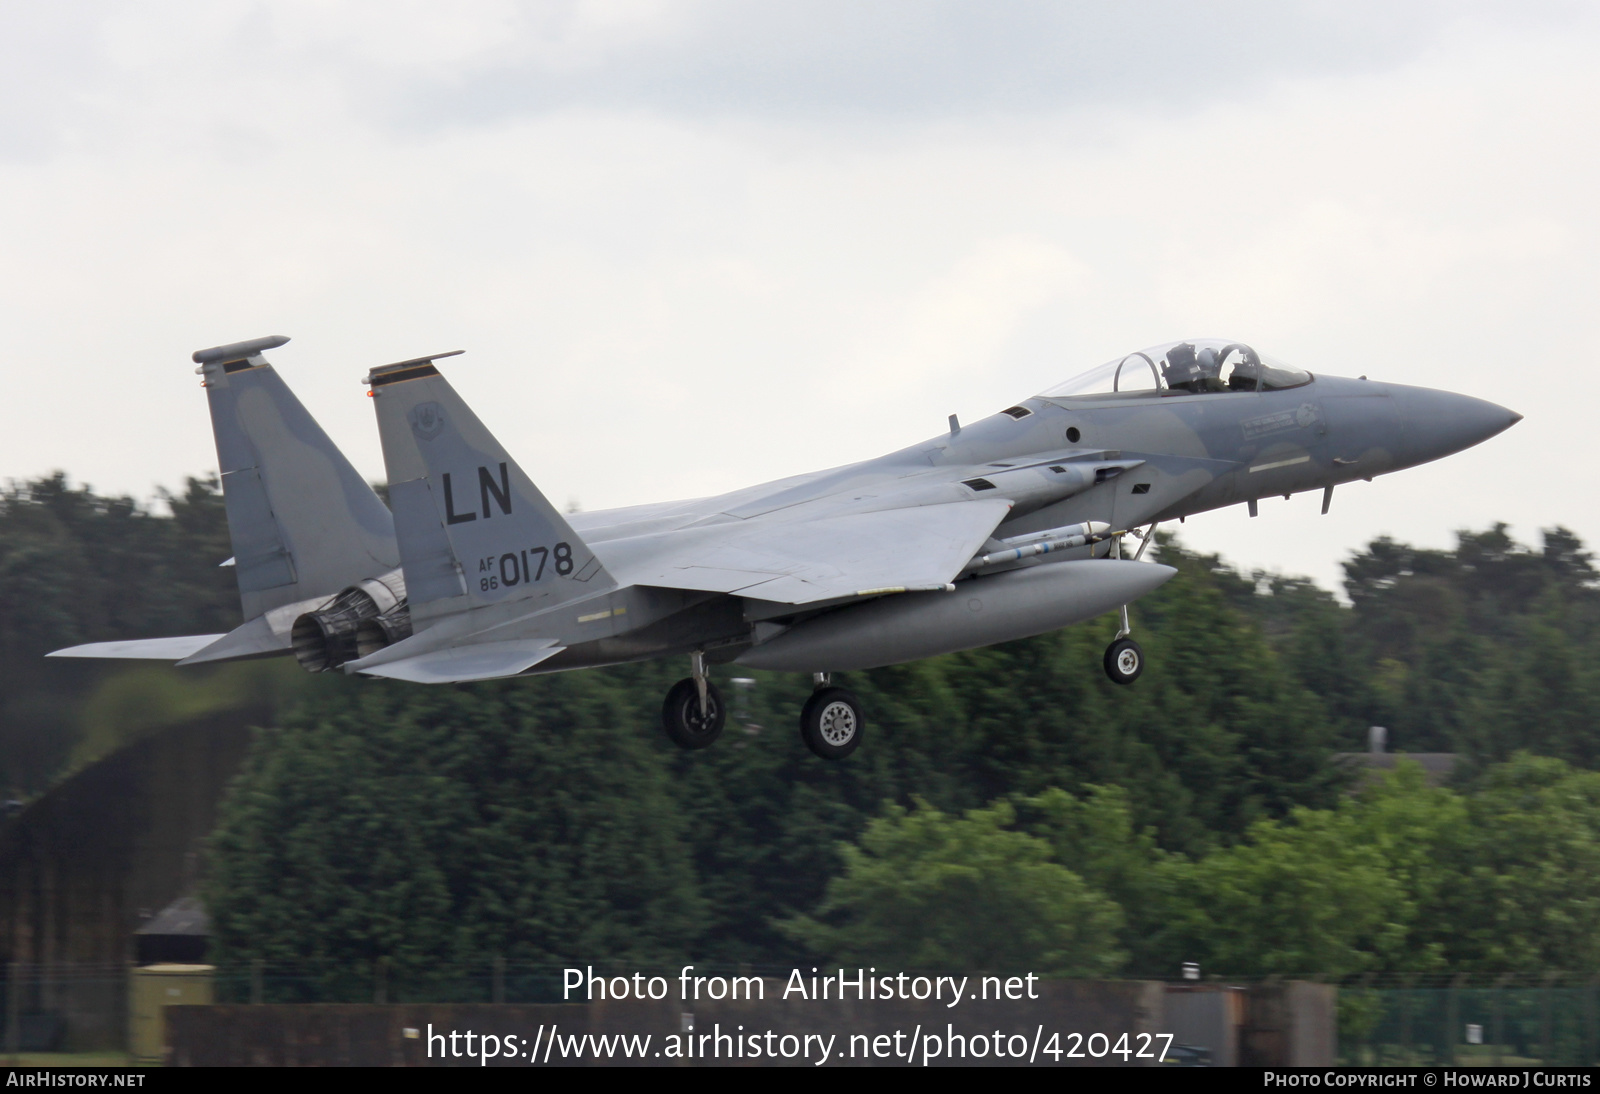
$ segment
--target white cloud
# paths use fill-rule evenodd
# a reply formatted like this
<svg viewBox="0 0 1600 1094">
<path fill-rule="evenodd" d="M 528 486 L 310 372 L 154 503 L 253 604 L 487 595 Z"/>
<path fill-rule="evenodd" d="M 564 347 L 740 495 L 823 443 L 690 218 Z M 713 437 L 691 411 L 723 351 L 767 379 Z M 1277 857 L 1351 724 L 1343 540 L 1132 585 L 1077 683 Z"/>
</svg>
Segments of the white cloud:
<svg viewBox="0 0 1600 1094">
<path fill-rule="evenodd" d="M 0 112 L 0 201 L 0 329 L 7 330 L 9 425 L 0 435 L 0 476 L 27 477 L 60 466 L 103 489 L 145 494 L 214 464 L 203 400 L 185 361 L 192 348 L 273 332 L 296 338 L 273 359 L 368 476 L 382 471 L 360 375 L 372 364 L 461 347 L 449 374 L 551 495 L 593 507 L 712 492 L 886 451 L 938 433 L 952 410 L 968 422 L 1121 351 L 1182 335 L 1230 335 L 1314 370 L 1417 382 L 1494 398 L 1529 415 L 1512 434 L 1435 466 L 1342 490 L 1328 519 L 1309 501 L 1189 521 L 1185 536 L 1229 556 L 1333 579 L 1338 555 L 1381 532 L 1441 544 L 1453 527 L 1510 519 L 1523 534 L 1559 520 L 1600 539 L 1588 499 L 1600 485 L 1584 396 L 1596 289 L 1597 91 L 1593 24 L 1455 20 L 1384 29 L 1376 51 L 1258 85 L 1155 102 L 1082 89 L 1010 111 L 1002 95 L 975 113 L 938 97 L 907 106 L 911 75 L 852 115 L 749 107 L 749 86 L 729 77 L 723 110 L 681 109 L 640 82 L 611 97 L 571 81 L 540 109 L 467 110 L 443 93 L 426 126 L 396 123 L 431 88 L 477 86 L 509 58 L 545 72 L 616 74 L 635 61 L 658 73 L 756 29 L 714 5 L 482 5 L 457 9 L 303 3 L 172 6 L 24 27 L 45 52 L 19 75 L 44 101 L 36 123 Z M 766 42 L 791 79 L 884 59 L 866 33 L 855 62 L 818 27 L 789 54 Z M 903 48 L 882 63 L 927 81 L 940 74 Z M 955 7 L 911 37 L 950 45 Z M 996 65 L 1021 24 L 989 33 L 983 64 Z M 69 47 L 84 59 L 81 81 L 56 74 Z"/>
</svg>

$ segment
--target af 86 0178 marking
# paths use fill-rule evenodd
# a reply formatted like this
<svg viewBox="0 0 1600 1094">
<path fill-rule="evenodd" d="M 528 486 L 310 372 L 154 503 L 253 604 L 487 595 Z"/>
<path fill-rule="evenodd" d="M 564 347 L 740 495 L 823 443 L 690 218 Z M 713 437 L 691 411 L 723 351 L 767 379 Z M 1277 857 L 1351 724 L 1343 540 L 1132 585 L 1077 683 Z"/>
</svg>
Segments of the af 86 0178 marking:
<svg viewBox="0 0 1600 1094">
<path fill-rule="evenodd" d="M 514 586 L 524 582 L 537 582 L 542 580 L 548 565 L 559 576 L 569 576 L 573 570 L 572 549 L 567 542 L 557 542 L 553 549 L 541 546 L 481 558 L 478 567 L 480 590 L 487 591 Z"/>
</svg>

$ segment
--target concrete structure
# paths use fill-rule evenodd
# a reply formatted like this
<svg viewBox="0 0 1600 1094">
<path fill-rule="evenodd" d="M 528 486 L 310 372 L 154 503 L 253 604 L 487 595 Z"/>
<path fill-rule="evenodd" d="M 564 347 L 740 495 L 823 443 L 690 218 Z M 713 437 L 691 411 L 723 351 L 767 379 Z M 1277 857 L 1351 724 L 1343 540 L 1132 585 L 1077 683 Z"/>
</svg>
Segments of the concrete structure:
<svg viewBox="0 0 1600 1094">
<path fill-rule="evenodd" d="M 1173 1034 L 1175 1045 L 1207 1050 L 1211 1066 L 1225 1067 L 1236 1066 L 1239 1061 L 1240 1034 L 1247 1017 L 1247 988 L 1215 984 L 1185 983 L 1168 985 L 1164 1001 L 1163 1031 Z"/>
<path fill-rule="evenodd" d="M 247 709 L 213 715 L 154 733 L 71 777 L 0 826 L 0 970 L 6 971 L 7 1012 L 16 1011 L 21 1031 L 59 1030 L 58 1047 L 79 1051 L 123 1048 L 127 1036 L 127 969 L 136 956 L 134 933 L 194 886 L 203 841 L 215 825 L 220 797 L 244 759 L 252 724 L 267 724 L 271 711 Z"/>
<path fill-rule="evenodd" d="M 169 1008 L 188 1005 L 211 1005 L 214 1001 L 214 968 L 208 965 L 160 964 L 133 969 L 129 981 L 129 1051 L 137 1063 L 160 1063 L 164 1060 L 167 1037 L 166 1018 Z"/>
<path fill-rule="evenodd" d="M 1359 772 L 1353 788 L 1357 790 L 1377 780 L 1384 774 L 1395 769 L 1401 761 L 1416 762 L 1423 770 L 1425 779 L 1430 786 L 1443 785 L 1449 781 L 1458 763 L 1458 754 L 1452 753 L 1334 753 L 1331 758 L 1335 763 L 1345 765 Z"/>
<path fill-rule="evenodd" d="M 1334 1064 L 1337 1052 L 1337 988 L 1332 985 L 1302 981 L 1268 981 L 1249 988 L 1246 1022 L 1241 1030 L 1239 1063 L 1244 1066 L 1324 1067 Z"/>
</svg>

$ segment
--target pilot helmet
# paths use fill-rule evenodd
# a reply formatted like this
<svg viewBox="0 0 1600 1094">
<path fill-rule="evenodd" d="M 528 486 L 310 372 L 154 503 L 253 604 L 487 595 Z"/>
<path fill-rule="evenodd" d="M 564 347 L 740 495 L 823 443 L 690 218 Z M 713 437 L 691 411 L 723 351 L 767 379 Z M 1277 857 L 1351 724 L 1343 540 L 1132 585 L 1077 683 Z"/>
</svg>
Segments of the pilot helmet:
<svg viewBox="0 0 1600 1094">
<path fill-rule="evenodd" d="M 1200 375 L 1207 379 L 1216 379 L 1220 378 L 1222 362 L 1216 350 L 1211 347 L 1205 347 L 1200 349 L 1196 355 L 1196 365 Z"/>
<path fill-rule="evenodd" d="M 1173 387 L 1199 380 L 1203 375 L 1197 362 L 1195 346 L 1189 343 L 1181 343 L 1169 349 L 1167 353 L 1163 371 L 1168 386 Z"/>
</svg>

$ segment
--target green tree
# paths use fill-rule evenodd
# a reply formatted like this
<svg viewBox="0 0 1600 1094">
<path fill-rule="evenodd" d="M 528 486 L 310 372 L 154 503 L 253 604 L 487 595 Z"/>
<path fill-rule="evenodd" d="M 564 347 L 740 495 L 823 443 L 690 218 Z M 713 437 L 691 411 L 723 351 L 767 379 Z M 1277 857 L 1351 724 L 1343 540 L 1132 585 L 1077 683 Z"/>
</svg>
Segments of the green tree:
<svg viewBox="0 0 1600 1094">
<path fill-rule="evenodd" d="M 277 730 L 265 733 L 227 802 L 214 840 L 207 892 L 221 963 L 236 966 L 256 957 L 277 964 L 313 961 L 332 985 L 367 976 L 374 959 L 389 958 L 399 975 L 419 975 L 439 962 L 484 962 L 492 954 L 527 961 L 666 962 L 683 958 L 703 927 L 703 911 L 679 814 L 667 792 L 665 770 L 611 693 L 581 674 L 522 682 L 424 689 L 380 682 L 319 681 L 318 692 Z"/>
<path fill-rule="evenodd" d="M 1558 760 L 1523 754 L 1486 770 L 1463 799 L 1467 825 L 1434 854 L 1451 859 L 1457 875 L 1453 884 L 1432 891 L 1419 906 L 1419 941 L 1441 951 L 1449 968 L 1485 971 L 1559 970 L 1600 972 L 1600 773 L 1577 770 Z"/>
<path fill-rule="evenodd" d="M 971 972 L 1036 972 L 1042 975 L 1106 975 L 1124 960 L 1113 940 L 1122 915 L 1116 905 L 1069 870 L 1051 860 L 1049 843 L 1013 829 L 1015 812 L 1005 803 L 953 817 L 922 803 L 911 811 L 892 805 L 866 828 L 857 844 L 843 848 L 844 869 L 829 885 L 816 917 L 796 917 L 785 928 L 818 954 L 839 963 Z"/>
<path fill-rule="evenodd" d="M 1134 881 L 1115 883 L 1142 895 L 1152 933 L 1134 948 L 1136 971 L 1170 974 L 1183 960 L 1194 960 L 1213 971 L 1232 975 L 1303 974 L 1342 975 L 1357 972 L 1600 970 L 1600 774 L 1576 770 L 1557 760 L 1523 755 L 1489 768 L 1462 790 L 1427 786 L 1420 766 L 1408 763 L 1333 810 L 1296 810 L 1288 819 L 1258 823 L 1243 841 L 1196 859 L 1131 854 Z"/>
<path fill-rule="evenodd" d="M 70 767 L 82 734 L 83 703 L 121 666 L 43 659 L 51 649 L 83 642 L 162 635 L 222 632 L 240 622 L 233 573 L 216 565 L 230 555 L 222 498 L 215 479 L 189 480 L 182 495 L 162 493 L 158 509 L 129 499 L 97 496 L 88 487 L 72 487 L 60 472 L 33 482 L 9 485 L 0 495 L 0 788 L 35 794 Z"/>
<path fill-rule="evenodd" d="M 1118 944 L 1129 956 L 1128 969 L 1137 974 L 1169 975 L 1174 971 L 1166 951 L 1172 908 L 1187 901 L 1186 893 L 1169 891 L 1175 877 L 1173 866 L 1188 860 L 1159 848 L 1153 828 L 1137 829 L 1128 790 L 1114 786 L 1090 786 L 1078 798 L 1058 788 L 1015 801 L 1024 829 L 1049 843 L 1053 860 L 1071 869 L 1124 910 L 1124 920 Z"/>
<path fill-rule="evenodd" d="M 1363 724 L 1388 725 L 1393 746 L 1413 751 L 1457 751 L 1479 764 L 1503 760 L 1519 749 L 1534 749 L 1591 766 L 1599 759 L 1592 730 L 1599 710 L 1593 665 L 1600 661 L 1600 591 L 1591 556 L 1572 532 L 1560 527 L 1544 530 L 1538 551 L 1518 544 L 1500 523 L 1482 532 L 1459 531 L 1454 551 L 1419 549 L 1382 537 L 1344 564 L 1350 608 L 1301 615 L 1289 660 L 1302 681 L 1323 698 L 1356 748 Z"/>
<path fill-rule="evenodd" d="M 1432 967 L 1408 951 L 1408 931 L 1415 921 L 1415 904 L 1408 886 L 1437 844 L 1433 838 L 1444 824 L 1430 812 L 1437 796 L 1456 803 L 1456 795 L 1427 789 L 1415 764 L 1406 764 L 1402 773 L 1330 810 L 1297 810 L 1285 820 L 1258 822 L 1239 843 L 1193 858 L 1160 850 L 1150 832 L 1135 830 L 1125 791 L 1101 786 L 1078 798 L 1053 790 L 1018 803 L 1030 830 L 1051 841 L 1054 859 L 1070 866 L 1125 909 L 1127 917 L 1120 944 L 1130 953 L 1129 971 L 1137 975 L 1174 976 L 1184 961 L 1196 961 L 1212 972 L 1238 975 L 1336 973 L 1400 965 Z M 1432 876 L 1416 877 L 1418 888 L 1431 892 L 1439 886 Z"/>
<path fill-rule="evenodd" d="M 1401 761 L 1394 770 L 1365 788 L 1358 797 L 1341 803 L 1340 810 L 1346 840 L 1356 845 L 1371 848 L 1383 857 L 1388 874 L 1404 895 L 1404 902 L 1395 909 L 1396 922 L 1406 930 L 1406 944 L 1380 953 L 1376 969 L 1391 972 L 1430 972 L 1449 968 L 1451 957 L 1447 950 L 1450 930 L 1436 919 L 1442 901 L 1461 887 L 1461 863 L 1470 856 L 1471 822 L 1465 797 L 1452 789 L 1428 786 L 1422 767 L 1411 761 Z"/>
<path fill-rule="evenodd" d="M 1600 628 L 1588 597 L 1573 597 L 1566 589 L 1550 586 L 1513 621 L 1510 639 L 1496 649 L 1479 676 L 1467 706 L 1457 746 L 1479 764 L 1506 760 L 1521 750 L 1554 757 L 1585 768 L 1600 767 L 1600 663 Z"/>
<path fill-rule="evenodd" d="M 1237 975 L 1314 974 L 1342 975 L 1375 967 L 1405 945 L 1405 894 L 1378 850 L 1349 840 L 1349 828 L 1336 811 L 1299 810 L 1287 821 L 1260 821 L 1240 844 L 1213 852 L 1199 861 L 1175 863 L 1164 869 L 1169 924 L 1164 941 L 1170 969 L 1183 960 L 1196 960 L 1211 970 Z"/>
</svg>

